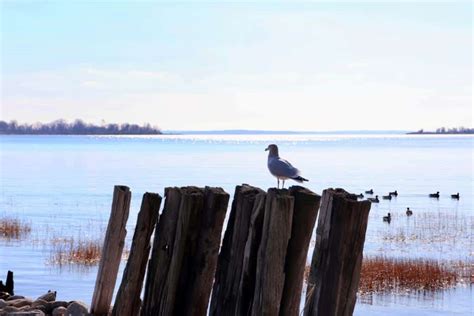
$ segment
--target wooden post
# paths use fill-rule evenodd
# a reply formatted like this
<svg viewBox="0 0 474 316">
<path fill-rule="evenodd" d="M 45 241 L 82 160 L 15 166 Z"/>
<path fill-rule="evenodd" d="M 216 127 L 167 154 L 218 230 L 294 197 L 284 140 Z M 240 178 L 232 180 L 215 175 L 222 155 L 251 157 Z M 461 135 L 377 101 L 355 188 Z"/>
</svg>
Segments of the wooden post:
<svg viewBox="0 0 474 316">
<path fill-rule="evenodd" d="M 178 298 L 185 298 L 182 300 L 178 299 L 177 310 L 177 315 L 203 315 L 207 315 L 207 310 L 209 303 L 209 298 L 212 288 L 217 262 L 222 232 L 223 224 L 227 210 L 229 195 L 222 188 L 212 188 L 206 187 L 204 194 L 204 208 L 201 213 L 199 218 L 200 222 L 199 232 L 196 246 L 195 255 L 191 257 L 187 269 L 189 269 L 189 276 L 185 282 L 184 293 L 180 293 Z"/>
<path fill-rule="evenodd" d="M 323 194 L 317 229 L 316 244 L 313 255 L 307 290 L 307 299 L 303 315 L 352 315 L 356 300 L 356 296 L 360 275 L 364 242 L 371 203 L 367 201 L 357 201 L 357 197 L 341 189 L 326 189 Z"/>
<path fill-rule="evenodd" d="M 125 186 L 115 186 L 114 191 L 111 212 L 103 246 L 95 287 L 92 299 L 91 309 L 91 313 L 95 315 L 107 315 L 109 312 L 116 280 L 126 236 L 126 223 L 128 218 L 131 195 L 129 188 Z"/>
<path fill-rule="evenodd" d="M 237 306 L 239 305 L 238 299 L 244 252 L 248 236 L 251 217 L 257 195 L 266 193 L 260 189 L 245 184 L 236 187 L 230 215 L 220 253 L 218 259 L 214 285 L 212 293 L 209 315 L 215 316 L 224 315 L 236 315 Z"/>
<path fill-rule="evenodd" d="M 280 310 L 280 315 L 291 316 L 289 315 L 298 316 L 301 298 L 306 260 L 309 246 L 320 204 L 321 196 L 320 196 L 301 186 L 292 186 L 289 190 L 294 199 L 294 206 L 291 235 L 288 245 L 286 256 L 285 271 L 285 281 Z"/>
<path fill-rule="evenodd" d="M 162 198 L 159 194 L 153 193 L 144 193 L 140 211 L 138 216 L 129 257 L 123 275 L 121 284 L 117 294 L 113 310 L 112 315 L 116 316 L 125 315 L 133 316 L 138 315 L 140 307 L 140 296 L 147 263 L 150 251 L 150 239 L 157 221 Z"/>
<path fill-rule="evenodd" d="M 165 188 L 165 201 L 164 208 L 158 222 L 155 232 L 151 257 L 149 261 L 145 286 L 144 300 L 141 312 L 142 316 L 153 315 L 158 315 L 159 303 L 166 298 L 165 287 L 172 256 L 172 251 L 175 239 L 180 204 L 181 202 L 181 189 L 176 187 Z"/>
<path fill-rule="evenodd" d="M 202 189 L 194 187 L 186 187 L 182 188 L 166 188 L 165 208 L 159 222 L 146 282 L 144 306 L 141 315 L 206 315 L 207 308 L 217 257 L 221 233 L 229 196 L 221 188 L 210 188 Z"/>
<path fill-rule="evenodd" d="M 159 304 L 159 308 L 157 312 L 150 315 L 177 315 L 176 310 L 179 306 L 178 297 L 184 295 L 184 288 L 189 275 L 188 265 L 195 253 L 195 244 L 198 234 L 198 224 L 199 217 L 204 205 L 204 195 L 201 189 L 193 187 L 181 188 L 182 193 L 178 216 L 175 240 L 171 250 L 172 256 L 166 281 L 164 285 L 163 297 Z"/>
<path fill-rule="evenodd" d="M 280 307 L 285 281 L 285 275 L 284 271 L 286 255 L 289 241 L 291 234 L 294 203 L 294 197 L 290 195 L 288 190 L 272 188 L 268 190 L 266 199 L 264 221 L 262 234 L 262 238 L 258 252 L 256 272 L 256 281 L 255 290 L 252 308 L 252 315 L 279 315 Z"/>
<path fill-rule="evenodd" d="M 266 195 L 266 193 L 262 191 L 256 195 L 253 209 L 251 215 L 249 231 L 247 240 L 245 246 L 242 267 L 242 272 L 238 292 L 236 315 L 250 315 L 254 294 L 256 279 L 256 271 L 258 251 L 261 242 L 264 218 Z"/>
</svg>

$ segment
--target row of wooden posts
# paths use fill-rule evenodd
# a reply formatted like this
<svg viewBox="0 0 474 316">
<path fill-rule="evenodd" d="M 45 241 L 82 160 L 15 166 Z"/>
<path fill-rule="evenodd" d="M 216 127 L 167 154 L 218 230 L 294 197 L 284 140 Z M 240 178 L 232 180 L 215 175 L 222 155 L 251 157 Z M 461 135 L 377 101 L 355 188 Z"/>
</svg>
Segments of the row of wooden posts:
<svg viewBox="0 0 474 316">
<path fill-rule="evenodd" d="M 115 186 L 111 214 L 106 233 L 90 312 L 95 315 L 154 315 L 299 315 L 302 308 L 304 315 L 351 315 L 355 305 L 370 202 L 357 200 L 356 196 L 341 189 L 328 189 L 320 196 L 303 187 L 294 186 L 289 189 L 270 189 L 266 191 L 244 184 L 236 188 L 222 244 L 221 239 L 230 195 L 220 188 L 174 187 L 166 188 L 164 206 L 160 216 L 159 211 L 163 197 L 155 193 L 145 193 L 138 216 L 129 256 L 113 306 L 110 310 L 125 239 L 131 196 L 129 188 L 125 186 Z M 316 240 L 304 299 L 302 299 L 303 282 L 308 251 L 317 216 Z"/>
</svg>

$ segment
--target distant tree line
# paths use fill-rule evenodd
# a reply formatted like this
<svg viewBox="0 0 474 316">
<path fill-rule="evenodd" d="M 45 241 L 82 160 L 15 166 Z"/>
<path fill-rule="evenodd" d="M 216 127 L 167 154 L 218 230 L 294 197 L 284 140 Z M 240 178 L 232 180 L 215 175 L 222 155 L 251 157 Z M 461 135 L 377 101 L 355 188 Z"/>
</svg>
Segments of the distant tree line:
<svg viewBox="0 0 474 316">
<path fill-rule="evenodd" d="M 39 135 L 43 134 L 50 135 L 135 135 L 162 134 L 160 129 L 149 124 L 141 125 L 124 123 L 122 124 L 108 124 L 98 125 L 87 123 L 79 119 L 78 119 L 71 123 L 61 119 L 48 123 L 20 124 L 15 121 L 5 122 L 7 121 L 0 121 L 0 134 L 10 134 Z"/>
<path fill-rule="evenodd" d="M 408 133 L 411 134 L 474 134 L 474 128 L 458 127 L 450 128 L 440 127 L 442 128 L 438 128 L 433 132 L 425 131 L 422 129 L 416 132 Z"/>
</svg>

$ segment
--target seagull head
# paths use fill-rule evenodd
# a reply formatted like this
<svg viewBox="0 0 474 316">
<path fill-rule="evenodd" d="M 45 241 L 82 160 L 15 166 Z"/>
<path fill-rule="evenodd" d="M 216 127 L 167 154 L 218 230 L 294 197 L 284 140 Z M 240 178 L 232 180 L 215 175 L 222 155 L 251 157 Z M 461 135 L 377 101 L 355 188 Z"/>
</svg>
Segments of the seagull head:
<svg viewBox="0 0 474 316">
<path fill-rule="evenodd" d="M 270 144 L 265 150 L 265 151 L 269 151 L 269 156 L 277 156 L 279 155 L 278 150 L 278 149 L 277 145 L 273 144 Z"/>
</svg>

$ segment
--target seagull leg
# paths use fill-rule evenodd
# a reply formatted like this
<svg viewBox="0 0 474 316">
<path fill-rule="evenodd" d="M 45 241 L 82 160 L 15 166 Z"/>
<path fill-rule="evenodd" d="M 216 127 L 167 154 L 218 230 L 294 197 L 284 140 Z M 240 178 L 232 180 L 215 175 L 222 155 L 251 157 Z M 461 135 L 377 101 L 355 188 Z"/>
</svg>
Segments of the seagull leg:
<svg viewBox="0 0 474 316">
<path fill-rule="evenodd" d="M 282 188 L 284 189 L 285 181 L 284 179 L 283 182 Z"/>
<path fill-rule="evenodd" d="M 279 178 L 277 178 L 277 189 L 279 189 Z"/>
</svg>

